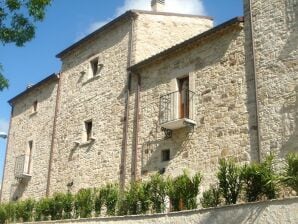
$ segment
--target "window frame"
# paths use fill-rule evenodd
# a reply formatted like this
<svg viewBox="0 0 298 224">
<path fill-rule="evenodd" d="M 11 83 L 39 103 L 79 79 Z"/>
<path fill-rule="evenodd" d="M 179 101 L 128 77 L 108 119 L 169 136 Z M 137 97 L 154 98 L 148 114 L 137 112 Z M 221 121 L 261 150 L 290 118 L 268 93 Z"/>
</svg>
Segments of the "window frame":
<svg viewBox="0 0 298 224">
<path fill-rule="evenodd" d="M 165 149 L 161 151 L 161 162 L 167 162 L 171 160 L 171 150 L 169 149 Z"/>
</svg>

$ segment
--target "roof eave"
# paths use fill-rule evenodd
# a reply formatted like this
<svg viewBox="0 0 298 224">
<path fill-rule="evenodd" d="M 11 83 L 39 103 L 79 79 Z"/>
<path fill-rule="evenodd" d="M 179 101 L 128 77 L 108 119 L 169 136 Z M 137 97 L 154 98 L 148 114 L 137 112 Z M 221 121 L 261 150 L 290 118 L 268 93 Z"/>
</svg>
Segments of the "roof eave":
<svg viewBox="0 0 298 224">
<path fill-rule="evenodd" d="M 173 46 L 163 51 L 132 66 L 128 68 L 128 71 L 134 72 L 147 65 L 152 63 L 157 60 L 165 56 L 178 50 L 183 49 L 188 45 L 198 41 L 207 37 L 223 29 L 235 24 L 244 22 L 244 17 L 236 17 L 223 23 L 198 35 L 191 38 L 179 44 Z"/>
<path fill-rule="evenodd" d="M 60 59 L 70 51 L 74 49 L 88 40 L 96 36 L 100 33 L 106 30 L 112 26 L 113 25 L 125 19 L 126 18 L 132 17 L 136 13 L 132 10 L 130 10 L 115 19 L 106 24 L 90 34 L 70 46 L 56 55 L 57 58 L 61 58 Z"/>
<path fill-rule="evenodd" d="M 53 80 L 54 81 L 58 80 L 59 79 L 59 75 L 55 73 L 52 74 L 39 82 L 32 86 L 33 87 L 28 88 L 24 91 L 19 94 L 8 101 L 8 102 L 12 107 L 13 105 L 13 104 L 16 100 L 32 91 L 46 83 Z"/>
</svg>

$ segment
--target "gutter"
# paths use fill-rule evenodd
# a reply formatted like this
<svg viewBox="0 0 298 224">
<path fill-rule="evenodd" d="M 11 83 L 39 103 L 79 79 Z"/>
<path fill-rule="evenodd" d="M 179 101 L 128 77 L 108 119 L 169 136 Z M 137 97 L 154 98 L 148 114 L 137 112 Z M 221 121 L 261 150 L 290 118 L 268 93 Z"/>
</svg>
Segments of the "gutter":
<svg viewBox="0 0 298 224">
<path fill-rule="evenodd" d="M 252 19 L 253 21 L 252 6 L 252 0 L 248 0 L 249 10 L 250 32 L 251 44 L 252 62 L 253 74 L 254 78 L 255 90 L 256 110 L 257 126 L 257 138 L 258 142 L 257 143 L 258 145 L 257 154 L 259 164 L 261 161 L 261 138 L 260 121 L 259 113 L 258 88 L 257 72 L 256 65 L 255 52 L 254 33 L 254 25 Z"/>
<path fill-rule="evenodd" d="M 133 173 L 133 177 L 132 182 L 134 182 L 138 180 L 137 170 L 138 166 L 138 153 L 139 137 L 140 121 L 139 123 L 140 117 L 140 113 L 139 115 L 140 109 L 140 96 L 141 82 L 141 78 L 140 74 L 136 74 L 137 80 L 137 87 L 135 97 L 135 124 L 136 128 L 135 130 L 134 153 L 134 160 Z"/>
<path fill-rule="evenodd" d="M 53 156 L 54 150 L 54 146 L 56 134 L 56 128 L 57 120 L 59 109 L 61 93 L 61 78 L 62 76 L 60 72 L 58 75 L 59 78 L 56 96 L 56 103 L 54 115 L 53 127 L 51 143 L 51 146 L 49 158 L 49 163 L 47 180 L 46 193 L 46 197 L 49 197 L 50 193 L 51 174 L 52 170 Z"/>
<path fill-rule="evenodd" d="M 0 196 L 0 203 L 2 203 L 2 197 L 4 182 L 5 171 L 7 159 L 8 152 L 9 146 L 8 148 L 9 144 L 11 127 L 13 112 L 13 110 L 14 106 L 12 104 L 11 107 L 12 105 L 11 112 L 10 120 L 9 124 L 8 135 L 7 139 L 6 150 L 4 164 L 2 179 L 1 187 Z"/>
<path fill-rule="evenodd" d="M 131 72 L 127 70 L 127 79 L 126 88 L 125 105 L 124 118 L 125 120 L 123 128 L 123 135 L 122 150 L 121 155 L 120 176 L 120 189 L 123 193 L 125 187 L 126 169 L 126 160 L 127 152 L 128 136 L 129 118 L 129 114 L 130 106 L 129 108 L 130 100 L 131 79 Z M 134 31 L 135 21 L 133 15 L 131 18 L 131 28 L 129 36 L 128 56 L 127 61 L 127 68 L 131 67 L 132 62 L 133 44 Z"/>
</svg>

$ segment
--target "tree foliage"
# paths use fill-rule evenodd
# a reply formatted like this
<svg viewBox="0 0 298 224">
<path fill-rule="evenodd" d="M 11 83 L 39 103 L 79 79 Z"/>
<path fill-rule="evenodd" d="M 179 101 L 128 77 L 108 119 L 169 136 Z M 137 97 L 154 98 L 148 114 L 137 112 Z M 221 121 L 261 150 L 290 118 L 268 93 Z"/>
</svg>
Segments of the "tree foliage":
<svg viewBox="0 0 298 224">
<path fill-rule="evenodd" d="M 4 45 L 9 43 L 13 43 L 17 46 L 23 46 L 27 42 L 33 39 L 35 35 L 35 23 L 44 19 L 46 7 L 50 4 L 52 0 L 0 0 L 0 42 Z M 3 71 L 0 63 L 0 91 L 8 87 L 8 80 L 2 75 Z"/>
</svg>

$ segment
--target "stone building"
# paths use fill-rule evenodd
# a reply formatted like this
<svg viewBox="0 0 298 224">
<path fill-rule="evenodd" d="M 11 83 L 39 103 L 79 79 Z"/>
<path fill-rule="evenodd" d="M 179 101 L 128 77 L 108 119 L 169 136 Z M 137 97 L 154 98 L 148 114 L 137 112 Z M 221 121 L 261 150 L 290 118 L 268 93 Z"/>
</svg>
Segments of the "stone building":
<svg viewBox="0 0 298 224">
<path fill-rule="evenodd" d="M 281 160 L 287 152 L 297 150 L 298 135 L 297 122 L 298 61 L 297 53 L 298 41 L 297 23 L 298 5 L 296 0 L 244 0 L 244 17 L 237 17 L 215 27 L 211 17 L 187 15 L 162 12 L 164 1 L 152 0 L 152 11 L 132 10 L 127 12 L 57 55 L 62 61 L 61 73 L 52 75 L 10 100 L 12 110 L 2 190 L 1 200 L 6 201 L 31 197 L 38 198 L 51 195 L 55 192 L 77 191 L 81 188 L 95 187 L 114 182 L 124 186 L 131 181 L 145 179 L 153 173 L 158 172 L 174 176 L 186 169 L 191 172 L 200 171 L 204 174 L 203 187 L 208 187 L 213 181 L 219 158 L 234 157 L 240 163 L 260 161 L 269 153 L 273 151 Z"/>
</svg>

